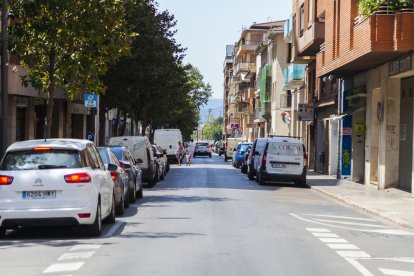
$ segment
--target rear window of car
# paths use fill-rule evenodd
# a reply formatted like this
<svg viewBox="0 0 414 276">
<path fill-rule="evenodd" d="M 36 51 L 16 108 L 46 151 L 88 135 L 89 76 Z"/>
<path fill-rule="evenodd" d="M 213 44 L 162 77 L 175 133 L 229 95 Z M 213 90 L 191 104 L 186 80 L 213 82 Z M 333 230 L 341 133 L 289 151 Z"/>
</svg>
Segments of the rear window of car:
<svg viewBox="0 0 414 276">
<path fill-rule="evenodd" d="M 207 146 L 210 144 L 206 143 L 198 143 L 195 145 L 200 146 Z"/>
<path fill-rule="evenodd" d="M 249 144 L 241 144 L 240 146 L 240 150 L 246 150 L 250 147 L 252 146 Z"/>
<path fill-rule="evenodd" d="M 300 155 L 303 153 L 302 150 L 302 145 L 297 144 L 279 143 L 275 142 L 271 142 L 270 144 L 269 142 L 268 153 L 268 154 L 273 155 L 277 154 L 288 155 Z"/>
<path fill-rule="evenodd" d="M 109 158 L 110 158 L 106 149 L 102 148 L 99 148 L 98 151 L 104 164 L 107 164 L 111 163 Z"/>
<path fill-rule="evenodd" d="M 82 163 L 79 151 L 75 150 L 53 149 L 51 150 L 43 151 L 27 150 L 8 152 L 0 166 L 0 170 L 6 170 L 10 171 L 19 170 L 30 170 L 49 169 L 72 168 L 82 168 Z"/>
<path fill-rule="evenodd" d="M 111 148 L 112 150 L 115 154 L 118 160 L 123 160 L 123 149 L 121 148 Z"/>
</svg>

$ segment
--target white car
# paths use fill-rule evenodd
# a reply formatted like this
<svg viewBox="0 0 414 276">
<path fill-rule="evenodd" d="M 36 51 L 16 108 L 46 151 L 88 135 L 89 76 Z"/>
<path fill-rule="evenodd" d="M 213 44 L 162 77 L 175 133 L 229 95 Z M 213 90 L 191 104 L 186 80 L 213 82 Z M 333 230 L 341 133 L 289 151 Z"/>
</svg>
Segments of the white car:
<svg viewBox="0 0 414 276">
<path fill-rule="evenodd" d="M 0 165 L 0 236 L 4 236 L 7 229 L 22 226 L 53 225 L 81 225 L 85 227 L 88 234 L 92 236 L 99 236 L 102 228 L 102 219 L 111 224 L 115 221 L 114 186 L 110 173 L 114 169 L 111 163 L 106 170 L 99 154 L 93 143 L 87 140 L 69 139 L 48 139 L 17 142 L 9 146 Z"/>
<path fill-rule="evenodd" d="M 267 181 L 272 181 L 293 182 L 298 185 L 302 186 L 306 185 L 307 161 L 307 157 L 303 143 L 299 138 L 291 137 L 276 136 L 269 140 L 267 142 L 258 166 L 256 179 L 259 184 L 263 185 Z"/>
</svg>

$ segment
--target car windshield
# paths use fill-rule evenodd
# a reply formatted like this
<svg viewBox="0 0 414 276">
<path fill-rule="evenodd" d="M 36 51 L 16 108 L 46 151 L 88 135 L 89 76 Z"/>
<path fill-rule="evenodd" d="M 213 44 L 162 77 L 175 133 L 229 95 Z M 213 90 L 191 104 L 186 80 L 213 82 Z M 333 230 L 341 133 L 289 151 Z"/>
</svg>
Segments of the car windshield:
<svg viewBox="0 0 414 276">
<path fill-rule="evenodd" d="M 8 152 L 5 157 L 0 167 L 0 170 L 14 171 L 15 170 L 32 170 L 47 169 L 70 168 L 78 168 L 82 167 L 82 165 L 79 151 L 75 150 L 51 149 L 53 150 L 43 151 L 27 150 Z"/>
<path fill-rule="evenodd" d="M 197 143 L 197 146 L 207 146 L 210 144 L 206 143 Z"/>
</svg>

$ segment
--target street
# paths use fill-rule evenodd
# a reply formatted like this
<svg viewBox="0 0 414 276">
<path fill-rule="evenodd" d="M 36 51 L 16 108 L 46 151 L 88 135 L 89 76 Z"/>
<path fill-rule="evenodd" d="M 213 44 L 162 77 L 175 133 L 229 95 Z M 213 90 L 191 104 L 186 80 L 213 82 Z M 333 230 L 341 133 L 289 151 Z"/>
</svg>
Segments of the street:
<svg viewBox="0 0 414 276">
<path fill-rule="evenodd" d="M 173 165 L 165 180 L 157 183 L 155 187 L 144 189 L 144 197 L 128 208 L 122 217 L 117 217 L 114 225 L 105 225 L 101 238 L 93 239 L 83 235 L 81 229 L 47 228 L 22 228 L 9 233 L 5 239 L 0 241 L 0 271 L 1 276 L 36 275 L 414 275 L 414 233 L 347 207 L 308 188 L 291 186 L 286 184 L 268 184 L 262 187 L 254 181 L 250 181 L 221 157 L 213 154 L 212 158 L 196 157 L 190 167 Z"/>
</svg>

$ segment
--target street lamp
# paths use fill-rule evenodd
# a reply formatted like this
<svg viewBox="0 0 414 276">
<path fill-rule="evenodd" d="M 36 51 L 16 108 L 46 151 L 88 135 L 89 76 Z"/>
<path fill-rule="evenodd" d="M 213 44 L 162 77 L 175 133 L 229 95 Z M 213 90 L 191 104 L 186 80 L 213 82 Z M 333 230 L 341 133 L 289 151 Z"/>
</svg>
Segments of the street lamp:
<svg viewBox="0 0 414 276">
<path fill-rule="evenodd" d="M 0 128 L 1 132 L 0 137 L 0 158 L 5 151 L 8 145 L 8 90 L 7 92 L 8 86 L 8 51 L 7 53 L 8 47 L 8 0 L 2 0 L 1 21 L 2 40 L 1 59 L 1 101 L 0 110 L 1 108 L 0 117 L 1 117 L 0 121 L 1 125 Z"/>
</svg>

